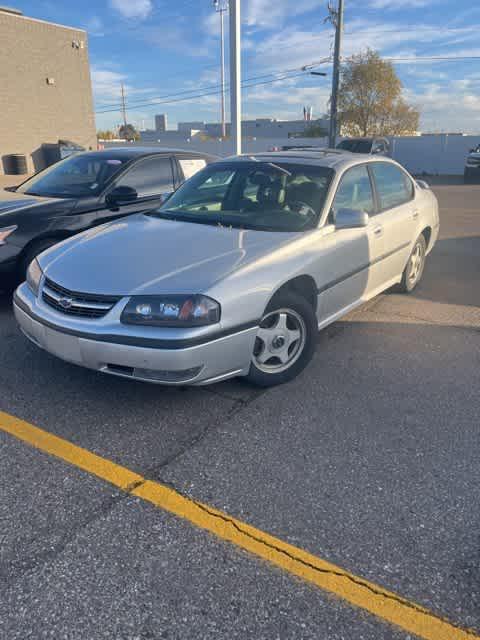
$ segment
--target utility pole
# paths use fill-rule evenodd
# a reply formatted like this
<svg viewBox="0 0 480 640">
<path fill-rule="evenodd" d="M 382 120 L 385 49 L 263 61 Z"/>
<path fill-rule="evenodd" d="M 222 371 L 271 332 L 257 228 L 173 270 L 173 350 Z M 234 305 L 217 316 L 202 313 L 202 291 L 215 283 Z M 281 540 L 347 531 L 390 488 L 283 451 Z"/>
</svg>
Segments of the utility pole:
<svg viewBox="0 0 480 640">
<path fill-rule="evenodd" d="M 238 155 L 242 153 L 241 109 L 241 61 L 240 4 L 241 0 L 230 0 L 230 85 L 231 107 L 231 135 L 234 146 L 234 153 Z"/>
<path fill-rule="evenodd" d="M 342 43 L 344 12 L 344 0 L 338 0 L 338 7 L 336 10 L 329 6 L 330 18 L 336 29 L 335 38 L 333 72 L 330 117 L 329 140 L 329 148 L 335 147 L 336 139 L 338 131 L 338 97 L 340 78 L 340 70 Z"/>
<path fill-rule="evenodd" d="M 228 0 L 214 0 L 214 6 L 220 17 L 220 27 L 221 49 L 221 133 L 222 139 L 226 139 L 226 122 L 225 99 L 225 70 L 224 29 L 224 14 L 228 8 Z"/>
<path fill-rule="evenodd" d="M 124 85 L 122 82 L 121 87 L 122 109 L 123 122 L 126 127 L 127 124 L 127 118 L 126 109 L 125 94 Z"/>
</svg>

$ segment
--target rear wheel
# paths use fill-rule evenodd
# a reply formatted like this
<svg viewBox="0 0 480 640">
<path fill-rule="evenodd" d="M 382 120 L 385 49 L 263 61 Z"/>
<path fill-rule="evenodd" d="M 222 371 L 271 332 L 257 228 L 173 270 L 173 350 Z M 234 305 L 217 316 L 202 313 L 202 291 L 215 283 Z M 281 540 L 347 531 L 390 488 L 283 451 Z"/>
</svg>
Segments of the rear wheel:
<svg viewBox="0 0 480 640">
<path fill-rule="evenodd" d="M 292 380 L 306 367 L 314 354 L 318 327 L 315 313 L 310 303 L 298 294 L 291 292 L 285 292 L 274 297 L 267 308 L 259 326 L 251 359 L 250 369 L 247 379 L 258 386 L 267 387 L 277 385 Z"/>
<path fill-rule="evenodd" d="M 404 270 L 399 288 L 400 292 L 409 293 L 414 290 L 420 281 L 424 271 L 426 252 L 426 241 L 424 236 L 422 233 L 417 239 L 414 245 L 406 266 Z"/>
</svg>

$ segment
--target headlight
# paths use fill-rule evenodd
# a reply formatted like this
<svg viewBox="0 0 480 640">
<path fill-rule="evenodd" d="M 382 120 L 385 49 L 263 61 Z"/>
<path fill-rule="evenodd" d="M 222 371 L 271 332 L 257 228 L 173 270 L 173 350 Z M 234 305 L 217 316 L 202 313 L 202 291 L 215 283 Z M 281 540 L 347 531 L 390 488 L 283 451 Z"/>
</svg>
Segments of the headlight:
<svg viewBox="0 0 480 640">
<path fill-rule="evenodd" d="M 0 228 L 0 246 L 5 244 L 6 238 L 18 228 L 17 226 L 10 226 L 8 227 Z"/>
<path fill-rule="evenodd" d="M 27 274 L 26 279 L 28 285 L 32 291 L 37 297 L 40 283 L 43 273 L 36 258 L 30 264 L 27 270 Z"/>
<path fill-rule="evenodd" d="M 171 327 L 189 327 L 204 326 L 217 323 L 220 319 L 220 305 L 214 300 L 202 295 L 166 295 L 164 296 L 142 296 L 132 297 L 122 313 L 121 322 L 128 324 L 149 325 Z"/>
</svg>

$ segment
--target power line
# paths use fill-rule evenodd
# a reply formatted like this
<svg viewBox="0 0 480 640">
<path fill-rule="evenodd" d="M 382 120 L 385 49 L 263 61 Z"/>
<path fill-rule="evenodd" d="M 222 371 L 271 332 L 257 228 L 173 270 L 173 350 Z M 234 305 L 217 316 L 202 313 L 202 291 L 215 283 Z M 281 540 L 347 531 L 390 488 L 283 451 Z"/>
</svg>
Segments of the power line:
<svg viewBox="0 0 480 640">
<path fill-rule="evenodd" d="M 195 91 L 219 87 L 219 84 L 211 84 L 198 87 L 194 89 L 184 90 L 174 93 L 161 95 L 143 99 L 138 99 L 134 101 L 128 101 L 127 107 L 143 106 L 151 101 L 183 95 Z M 270 77 L 276 74 L 281 74 L 303 70 L 330 62 L 330 58 L 326 58 L 317 61 L 313 61 L 304 65 L 287 69 L 272 68 L 270 73 L 246 78 L 244 81 L 256 80 Z M 118 110 L 118 102 L 99 105 L 99 110 L 94 113 L 103 113 L 105 108 L 112 107 L 112 110 Z"/>
<path fill-rule="evenodd" d="M 214 91 L 208 91 L 189 96 L 182 98 L 167 100 L 153 104 L 148 104 L 144 107 L 152 106 L 156 106 L 162 104 L 169 104 L 182 102 L 191 100 L 206 96 L 213 95 L 218 95 L 218 89 Z M 299 73 L 285 76 L 263 81 L 246 84 L 242 84 L 243 88 L 247 89 L 253 87 L 270 84 L 277 82 L 295 78 L 301 76 L 306 77 L 304 72 Z M 227 88 L 225 92 L 229 92 L 229 88 Z M 114 109 L 116 110 L 111 111 L 118 111 L 118 109 Z"/>
<path fill-rule="evenodd" d="M 354 31 L 344 31 L 344 34 L 349 35 L 360 35 L 366 33 L 397 33 L 412 30 L 412 37 L 418 37 L 418 33 L 424 31 L 432 31 L 436 33 L 442 32 L 463 33 L 470 31 L 477 31 L 480 29 L 480 25 L 475 25 L 466 27 L 452 28 L 448 28 L 441 26 L 432 26 L 426 25 L 422 26 L 414 25 L 402 25 L 402 29 L 397 28 L 387 29 L 381 29 L 371 28 L 361 29 Z"/>
<path fill-rule="evenodd" d="M 190 89 L 160 96 L 153 97 L 143 101 L 128 102 L 128 108 L 134 108 L 148 106 L 154 106 L 164 103 L 165 99 L 174 98 L 178 96 L 182 96 L 200 91 L 214 89 L 220 89 L 221 85 L 217 84 L 211 84 L 198 87 L 194 89 Z M 277 74 L 288 74 L 301 71 L 299 75 L 303 75 L 306 70 L 312 67 L 329 62 L 328 58 L 319 61 L 315 61 L 301 66 L 288 69 L 279 70 L 275 72 L 262 75 L 249 77 L 244 79 L 242 83 L 269 78 Z M 120 107 L 116 104 L 112 104 L 112 109 L 99 110 L 94 113 L 98 114 L 107 113 L 118 111 Z M 157 102 L 159 100 L 162 102 Z"/>
<path fill-rule="evenodd" d="M 480 56 L 430 56 L 390 57 L 387 56 L 382 59 L 393 61 L 412 61 L 412 62 L 425 60 L 436 61 L 453 61 L 464 60 L 462 61 L 471 60 L 479 60 Z"/>
</svg>

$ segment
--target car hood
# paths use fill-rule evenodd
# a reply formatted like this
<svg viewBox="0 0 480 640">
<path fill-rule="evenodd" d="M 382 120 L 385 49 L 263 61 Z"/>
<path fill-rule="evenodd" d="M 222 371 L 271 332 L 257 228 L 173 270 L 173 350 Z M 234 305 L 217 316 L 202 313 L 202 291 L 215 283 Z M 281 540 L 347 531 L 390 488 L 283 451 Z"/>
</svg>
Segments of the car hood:
<svg viewBox="0 0 480 640">
<path fill-rule="evenodd" d="M 146 215 L 139 214 L 88 231 L 49 250 L 40 257 L 40 264 L 47 277 L 66 288 L 77 292 L 113 295 L 144 295 L 168 292 L 189 293 L 204 292 L 216 282 L 239 268 L 260 258 L 289 242 L 300 234 L 296 233 L 254 231 L 161 219 Z"/>
<path fill-rule="evenodd" d="M 66 208 L 70 208 L 75 204 L 75 200 L 71 199 L 63 199 L 46 197 L 34 196 L 23 194 L 16 194 L 10 199 L 0 200 L 0 224 L 2 224 L 2 217 L 8 218 L 10 214 L 21 214 L 23 210 L 28 211 L 39 208 L 43 209 L 46 206 L 50 207 L 53 203 L 57 209 L 60 205 L 62 209 Z"/>
</svg>

